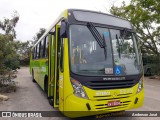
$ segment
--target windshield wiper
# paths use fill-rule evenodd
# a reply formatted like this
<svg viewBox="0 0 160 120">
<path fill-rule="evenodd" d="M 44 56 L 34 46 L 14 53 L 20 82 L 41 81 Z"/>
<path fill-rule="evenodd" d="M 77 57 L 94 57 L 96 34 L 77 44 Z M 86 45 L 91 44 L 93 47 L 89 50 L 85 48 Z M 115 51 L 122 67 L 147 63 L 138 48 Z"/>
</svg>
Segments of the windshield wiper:
<svg viewBox="0 0 160 120">
<path fill-rule="evenodd" d="M 104 49 L 105 61 L 107 57 L 107 47 L 105 37 L 103 33 L 103 36 L 104 45 Z"/>
<path fill-rule="evenodd" d="M 101 48 L 104 48 L 105 46 L 104 41 L 100 34 L 93 24 L 89 22 L 88 21 L 87 26 L 94 37 L 99 45 L 100 45 Z"/>
<path fill-rule="evenodd" d="M 103 39 L 100 34 L 93 24 L 90 22 L 88 22 L 87 25 L 88 28 L 94 37 L 101 48 L 105 48 L 104 49 L 105 60 L 107 57 L 106 44 L 106 43 L 104 35 L 103 34 Z"/>
</svg>

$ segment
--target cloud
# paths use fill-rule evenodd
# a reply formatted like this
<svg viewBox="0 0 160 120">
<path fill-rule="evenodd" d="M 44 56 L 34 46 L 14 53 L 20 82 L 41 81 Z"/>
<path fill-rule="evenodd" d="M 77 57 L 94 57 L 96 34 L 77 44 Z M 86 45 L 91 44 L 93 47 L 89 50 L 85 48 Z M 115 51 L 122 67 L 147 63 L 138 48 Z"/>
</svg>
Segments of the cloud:
<svg viewBox="0 0 160 120">
<path fill-rule="evenodd" d="M 20 19 L 16 27 L 17 35 L 17 39 L 24 41 L 29 40 L 31 40 L 35 34 L 39 31 L 40 28 L 49 28 L 49 27 L 64 9 L 71 8 L 86 9 L 90 10 L 94 10 L 98 11 L 107 12 L 106 8 L 108 8 L 110 7 L 110 3 L 108 3 L 108 0 L 1 0 L 0 9 L 0 20 L 4 19 L 2 18 L 4 17 L 9 18 L 15 9 L 16 10 L 17 10 L 20 15 Z"/>
</svg>

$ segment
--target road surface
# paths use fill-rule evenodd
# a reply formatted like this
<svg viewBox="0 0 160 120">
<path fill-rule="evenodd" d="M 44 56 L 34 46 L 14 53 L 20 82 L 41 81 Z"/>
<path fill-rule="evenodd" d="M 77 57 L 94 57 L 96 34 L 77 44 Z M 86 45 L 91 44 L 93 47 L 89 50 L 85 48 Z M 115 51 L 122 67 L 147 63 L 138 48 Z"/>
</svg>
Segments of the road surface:
<svg viewBox="0 0 160 120">
<path fill-rule="evenodd" d="M 29 73 L 29 68 L 27 67 L 23 67 L 18 71 L 17 75 L 18 75 L 15 81 L 19 83 L 17 85 L 18 87 L 16 92 L 5 94 L 8 95 L 10 99 L 7 101 L 0 102 L 0 111 L 58 111 L 57 109 L 53 109 L 52 106 L 50 106 L 46 97 L 46 95 L 37 84 L 32 82 L 31 77 L 31 76 Z M 134 110 L 141 111 L 160 111 L 160 80 L 152 79 L 145 78 L 145 97 L 144 106 Z M 132 120 L 159 120 L 160 118 L 156 117 L 114 117 L 109 118 L 105 117 L 103 117 L 99 120 L 117 120 Z M 48 120 L 67 120 L 71 119 L 63 116 L 60 117 L 51 117 L 43 118 L 41 119 Z M 92 117 L 77 118 L 82 120 L 87 119 L 97 119 L 96 116 L 90 116 Z M 4 120 L 8 120 L 10 118 L 0 118 L 0 119 Z M 28 120 L 33 119 L 33 118 L 24 118 Z M 34 119 L 38 120 L 40 118 L 34 118 Z M 17 118 L 13 118 L 16 120 L 17 120 Z M 19 118 L 20 120 L 23 118 Z"/>
</svg>

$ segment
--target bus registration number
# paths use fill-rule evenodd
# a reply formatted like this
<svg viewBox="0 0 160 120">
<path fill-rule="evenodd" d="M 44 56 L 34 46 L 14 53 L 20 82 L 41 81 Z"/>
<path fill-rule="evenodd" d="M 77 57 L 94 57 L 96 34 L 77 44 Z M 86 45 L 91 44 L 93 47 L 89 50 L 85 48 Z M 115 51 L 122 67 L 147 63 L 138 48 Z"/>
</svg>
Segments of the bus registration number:
<svg viewBox="0 0 160 120">
<path fill-rule="evenodd" d="M 109 107 L 115 106 L 119 106 L 120 104 L 120 100 L 117 100 L 113 101 L 109 101 L 108 104 Z"/>
</svg>

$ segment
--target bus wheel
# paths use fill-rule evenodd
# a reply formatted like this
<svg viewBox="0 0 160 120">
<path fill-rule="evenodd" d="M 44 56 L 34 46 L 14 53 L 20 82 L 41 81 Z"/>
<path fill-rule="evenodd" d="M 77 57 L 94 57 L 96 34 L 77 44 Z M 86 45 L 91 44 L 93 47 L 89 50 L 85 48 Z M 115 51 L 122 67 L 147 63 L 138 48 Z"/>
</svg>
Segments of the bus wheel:
<svg viewBox="0 0 160 120">
<path fill-rule="evenodd" d="M 36 83 L 36 82 L 34 78 L 34 71 L 32 69 L 32 82 Z"/>
<path fill-rule="evenodd" d="M 48 99 L 50 105 L 53 106 L 53 99 Z"/>
<path fill-rule="evenodd" d="M 49 77 L 45 76 L 44 85 L 44 90 L 47 95 L 48 95 L 48 78 Z"/>
</svg>

